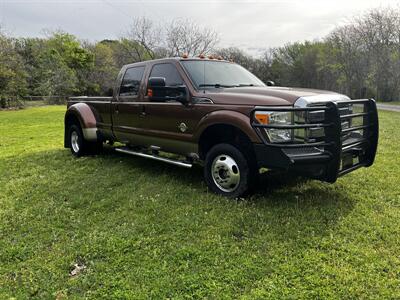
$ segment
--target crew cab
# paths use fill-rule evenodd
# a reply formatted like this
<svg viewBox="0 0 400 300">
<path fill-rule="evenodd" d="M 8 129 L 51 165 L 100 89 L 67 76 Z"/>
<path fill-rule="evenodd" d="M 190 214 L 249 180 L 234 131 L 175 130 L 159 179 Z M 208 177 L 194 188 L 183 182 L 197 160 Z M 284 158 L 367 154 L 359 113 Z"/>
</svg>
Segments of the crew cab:
<svg viewBox="0 0 400 300">
<path fill-rule="evenodd" d="M 116 151 L 157 160 L 189 168 L 196 162 L 204 167 L 204 176 L 209 189 L 216 193 L 231 197 L 241 197 L 255 188 L 260 168 L 285 170 L 323 181 L 333 183 L 340 177 L 361 167 L 368 167 L 373 164 L 378 144 L 378 116 L 375 101 L 371 99 L 352 100 L 344 95 L 327 91 L 273 86 L 270 82 L 266 84 L 238 64 L 220 59 L 201 58 L 172 58 L 140 62 L 124 66 L 118 75 L 112 97 L 75 97 L 69 99 L 65 119 L 65 147 L 70 148 L 73 155 L 78 156 L 100 150 L 105 142 L 112 145 L 116 142 L 123 146 L 114 147 Z"/>
</svg>

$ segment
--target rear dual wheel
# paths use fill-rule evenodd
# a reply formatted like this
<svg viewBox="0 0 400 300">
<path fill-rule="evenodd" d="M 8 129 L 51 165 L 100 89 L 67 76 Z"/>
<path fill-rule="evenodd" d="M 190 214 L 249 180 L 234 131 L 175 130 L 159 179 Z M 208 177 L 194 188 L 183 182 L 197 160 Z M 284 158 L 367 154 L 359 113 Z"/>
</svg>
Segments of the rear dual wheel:
<svg viewBox="0 0 400 300">
<path fill-rule="evenodd" d="M 99 152 L 102 148 L 102 143 L 103 142 L 99 141 L 92 142 L 85 140 L 82 130 L 80 126 L 76 124 L 73 124 L 69 127 L 68 136 L 71 152 L 74 156 L 79 157 L 87 154 L 91 154 Z"/>
<path fill-rule="evenodd" d="M 246 151 L 230 144 L 221 143 L 216 145 L 210 149 L 206 156 L 204 172 L 205 179 L 210 189 L 215 193 L 229 197 L 235 198 L 244 196 L 250 192 L 254 187 L 257 181 L 258 168 L 254 162 L 252 155 L 247 155 Z"/>
</svg>

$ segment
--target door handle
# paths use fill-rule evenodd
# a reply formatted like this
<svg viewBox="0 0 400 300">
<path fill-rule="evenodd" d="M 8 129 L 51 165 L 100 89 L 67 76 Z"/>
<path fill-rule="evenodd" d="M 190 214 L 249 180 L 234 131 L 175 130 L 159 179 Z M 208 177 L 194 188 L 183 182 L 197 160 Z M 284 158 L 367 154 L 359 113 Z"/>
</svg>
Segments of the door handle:
<svg viewBox="0 0 400 300">
<path fill-rule="evenodd" d="M 141 105 L 141 108 L 140 117 L 145 117 L 147 115 L 146 110 L 144 105 Z"/>
</svg>

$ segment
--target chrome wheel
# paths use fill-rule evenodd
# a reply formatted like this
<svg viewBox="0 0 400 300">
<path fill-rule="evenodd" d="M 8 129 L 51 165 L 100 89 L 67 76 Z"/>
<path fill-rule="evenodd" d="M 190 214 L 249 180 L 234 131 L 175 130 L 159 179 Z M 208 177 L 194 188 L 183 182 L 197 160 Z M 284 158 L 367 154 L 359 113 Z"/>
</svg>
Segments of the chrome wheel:
<svg viewBox="0 0 400 300">
<path fill-rule="evenodd" d="M 239 168 L 235 160 L 231 157 L 223 154 L 216 157 L 213 162 L 211 167 L 212 177 L 214 182 L 221 191 L 228 192 L 234 192 L 239 185 L 240 181 L 240 173 Z"/>
<path fill-rule="evenodd" d="M 71 136 L 71 146 L 74 152 L 77 153 L 78 153 L 80 148 L 79 143 L 79 137 L 77 132 L 76 131 L 72 131 Z"/>
</svg>

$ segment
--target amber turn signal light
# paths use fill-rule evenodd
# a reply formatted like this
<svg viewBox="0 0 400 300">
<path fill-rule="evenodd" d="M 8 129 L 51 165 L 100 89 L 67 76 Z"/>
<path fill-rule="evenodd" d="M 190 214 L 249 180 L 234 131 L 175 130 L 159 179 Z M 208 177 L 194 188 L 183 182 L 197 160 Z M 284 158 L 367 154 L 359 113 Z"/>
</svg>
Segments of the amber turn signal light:
<svg viewBox="0 0 400 300">
<path fill-rule="evenodd" d="M 265 113 L 256 113 L 255 116 L 256 120 L 261 124 L 265 125 L 269 124 L 269 114 Z"/>
</svg>

